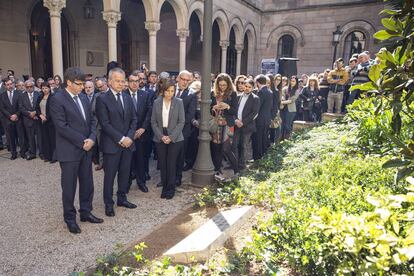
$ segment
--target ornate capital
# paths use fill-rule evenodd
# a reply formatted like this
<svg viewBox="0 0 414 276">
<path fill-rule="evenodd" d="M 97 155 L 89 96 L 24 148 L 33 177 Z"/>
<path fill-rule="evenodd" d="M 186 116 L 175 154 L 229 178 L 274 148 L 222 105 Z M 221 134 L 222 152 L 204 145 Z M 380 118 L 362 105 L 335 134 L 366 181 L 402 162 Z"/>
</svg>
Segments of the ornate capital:
<svg viewBox="0 0 414 276">
<path fill-rule="evenodd" d="M 44 7 L 48 8 L 51 17 L 60 17 L 62 9 L 66 7 L 66 0 L 44 0 L 43 3 Z"/>
<path fill-rule="evenodd" d="M 156 35 L 156 33 L 160 30 L 161 24 L 160 22 L 152 21 L 146 21 L 145 24 L 145 28 L 149 33 L 150 37 L 152 35 Z"/>
<path fill-rule="evenodd" d="M 177 36 L 181 39 L 186 39 L 189 35 L 189 30 L 187 29 L 177 29 L 176 32 Z"/>
<path fill-rule="evenodd" d="M 242 44 L 237 44 L 236 43 L 235 48 L 238 53 L 240 52 L 240 54 L 243 50 L 244 49 L 244 45 Z"/>
<path fill-rule="evenodd" d="M 117 22 L 121 20 L 121 12 L 115 11 L 104 11 L 102 12 L 103 16 L 103 18 L 107 23 L 109 28 L 110 27 L 116 28 L 117 24 Z"/>
<path fill-rule="evenodd" d="M 219 44 L 221 48 L 225 48 L 229 47 L 229 43 L 230 44 L 228 40 L 221 40 L 220 39 Z"/>
</svg>

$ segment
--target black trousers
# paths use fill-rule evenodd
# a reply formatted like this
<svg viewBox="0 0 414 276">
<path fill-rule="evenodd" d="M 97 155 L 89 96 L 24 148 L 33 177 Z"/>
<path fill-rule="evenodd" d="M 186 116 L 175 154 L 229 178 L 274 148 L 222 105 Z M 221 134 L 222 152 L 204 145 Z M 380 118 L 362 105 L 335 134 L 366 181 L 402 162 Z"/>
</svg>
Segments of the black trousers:
<svg viewBox="0 0 414 276">
<path fill-rule="evenodd" d="M 244 131 L 241 129 L 237 127 L 235 127 L 235 128 L 232 147 L 233 145 L 233 151 L 235 154 L 236 158 L 238 161 L 238 166 L 241 167 L 245 167 L 246 161 L 246 157 L 249 146 L 251 136 L 253 132 L 249 131 Z"/>
<path fill-rule="evenodd" d="M 194 163 L 195 163 L 198 151 L 198 147 L 199 143 L 198 139 L 199 133 L 199 129 L 194 127 L 189 138 L 189 141 L 186 154 L 186 162 L 188 166 L 193 167 Z"/>
<path fill-rule="evenodd" d="M 267 149 L 268 141 L 267 143 L 268 137 L 268 129 L 269 129 L 268 125 L 257 125 L 256 128 L 256 132 L 252 134 L 252 139 L 253 159 L 256 160 L 262 158 L 265 153 Z"/>
<path fill-rule="evenodd" d="M 27 149 L 25 135 L 23 124 L 21 121 L 20 122 L 16 122 L 10 123 L 5 124 L 6 137 L 9 149 L 12 154 L 13 155 L 17 154 L 17 144 L 19 145 L 20 149 L 20 154 L 25 154 L 25 153 Z"/>
<path fill-rule="evenodd" d="M 0 121 L 0 148 L 4 147 L 2 136 L 5 134 L 4 128 L 3 128 L 1 120 Z"/>
<path fill-rule="evenodd" d="M 48 161 L 52 161 L 54 158 L 53 159 L 53 154 L 55 150 L 55 131 L 53 123 L 47 121 L 47 122 L 41 124 L 40 127 L 41 140 L 43 151 L 44 158 Z"/>
<path fill-rule="evenodd" d="M 146 154 L 148 150 L 149 141 L 142 141 L 138 139 L 139 140 L 135 140 L 135 145 L 136 149 L 134 153 L 133 154 L 131 166 L 131 170 L 135 173 L 136 177 L 136 180 L 138 185 L 143 184 L 145 184 L 146 180 L 146 167 L 149 161 L 148 160 L 148 155 Z"/>
<path fill-rule="evenodd" d="M 189 137 L 184 137 L 184 141 L 181 142 L 182 146 L 181 145 L 181 150 L 179 153 L 179 154 L 176 165 L 176 181 L 177 181 L 181 182 L 183 169 L 185 161 L 185 154 L 188 147 L 189 139 Z"/>
<path fill-rule="evenodd" d="M 79 211 L 81 216 L 87 216 L 92 210 L 92 205 L 94 189 L 92 170 L 92 157 L 90 153 L 85 153 L 80 161 L 68 162 L 60 162 L 61 172 L 62 197 L 64 221 L 67 223 L 74 223 L 76 220 L 76 210 L 74 206 L 74 201 L 78 179 L 79 181 L 79 201 L 80 207 Z"/>
<path fill-rule="evenodd" d="M 160 168 L 161 182 L 163 187 L 162 192 L 163 195 L 174 195 L 175 191 L 177 161 L 178 163 L 183 150 L 183 141 L 180 142 L 167 144 L 161 143 L 155 143 L 157 151 L 158 159 L 158 163 Z"/>
<path fill-rule="evenodd" d="M 114 154 L 103 153 L 103 157 L 104 179 L 104 187 L 103 192 L 104 202 L 106 207 L 111 207 L 114 205 L 113 196 L 113 189 L 115 177 L 116 175 L 117 177 L 118 188 L 117 193 L 117 198 L 118 202 L 125 201 L 129 186 L 130 170 L 132 156 L 132 152 L 128 149 L 123 149 Z"/>
<path fill-rule="evenodd" d="M 37 152 L 37 145 L 38 145 L 37 141 L 39 138 L 39 125 L 37 121 L 30 125 L 30 126 L 26 124 L 24 125 L 27 137 L 28 149 L 29 156 L 36 156 Z"/>
<path fill-rule="evenodd" d="M 238 162 L 234 153 L 232 149 L 232 145 L 229 138 L 227 140 L 220 144 L 218 144 L 211 142 L 211 153 L 212 159 L 214 166 L 215 171 L 217 171 L 221 170 L 223 158 L 224 154 L 228 160 L 229 161 L 234 172 L 235 173 L 239 172 L 238 166 Z"/>
</svg>

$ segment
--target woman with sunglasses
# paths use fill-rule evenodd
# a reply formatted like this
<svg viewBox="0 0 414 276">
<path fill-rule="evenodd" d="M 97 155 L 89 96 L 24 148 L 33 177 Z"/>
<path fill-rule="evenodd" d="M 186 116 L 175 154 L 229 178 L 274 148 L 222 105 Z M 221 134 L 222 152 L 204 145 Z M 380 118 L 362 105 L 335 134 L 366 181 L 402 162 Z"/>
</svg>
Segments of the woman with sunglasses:
<svg viewBox="0 0 414 276">
<path fill-rule="evenodd" d="M 245 89 L 245 81 L 247 78 L 247 77 L 243 75 L 240 75 L 235 78 L 235 84 L 237 96 L 242 96 Z"/>
<path fill-rule="evenodd" d="M 283 88 L 282 93 L 281 106 L 282 128 L 282 139 L 289 139 L 291 135 L 293 127 L 293 123 L 296 113 L 296 101 L 300 93 L 298 85 L 298 80 L 297 76 L 292 76 L 288 86 Z"/>
</svg>

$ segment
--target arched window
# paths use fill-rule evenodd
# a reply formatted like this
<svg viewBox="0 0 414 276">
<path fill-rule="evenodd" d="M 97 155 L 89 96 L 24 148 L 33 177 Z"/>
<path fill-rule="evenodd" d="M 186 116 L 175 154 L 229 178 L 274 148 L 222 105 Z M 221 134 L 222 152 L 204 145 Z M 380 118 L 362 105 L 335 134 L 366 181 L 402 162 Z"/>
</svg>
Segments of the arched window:
<svg viewBox="0 0 414 276">
<path fill-rule="evenodd" d="M 285 57 L 289 57 L 289 58 L 293 57 L 294 42 L 294 38 L 290 35 L 284 35 L 279 39 L 278 44 L 277 58 Z"/>
<path fill-rule="evenodd" d="M 343 55 L 344 60 L 349 60 L 353 54 L 363 52 L 365 49 L 366 42 L 366 38 L 364 33 L 360 31 L 354 31 L 347 35 L 345 39 L 344 46 L 344 57 Z"/>
</svg>

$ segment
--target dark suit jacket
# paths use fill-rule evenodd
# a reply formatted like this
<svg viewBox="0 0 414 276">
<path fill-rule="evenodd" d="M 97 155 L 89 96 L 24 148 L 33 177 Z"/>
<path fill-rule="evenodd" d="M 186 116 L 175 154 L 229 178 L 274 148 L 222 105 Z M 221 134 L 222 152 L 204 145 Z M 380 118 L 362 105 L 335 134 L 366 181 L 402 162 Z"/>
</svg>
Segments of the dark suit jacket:
<svg viewBox="0 0 414 276">
<path fill-rule="evenodd" d="M 14 90 L 13 95 L 12 103 L 10 103 L 10 101 L 8 97 L 8 93 L 7 91 L 0 94 L 0 118 L 5 124 L 5 128 L 8 124 L 15 123 L 10 120 L 10 116 L 14 114 L 15 114 L 19 117 L 19 121 L 21 119 L 20 116 L 19 103 L 21 95 L 21 92 L 17 90 Z"/>
<path fill-rule="evenodd" d="M 96 112 L 98 120 L 102 130 L 100 138 L 100 145 L 103 153 L 114 154 L 123 149 L 119 143 L 123 136 L 128 137 L 133 140 L 136 129 L 137 121 L 136 114 L 134 110 L 132 99 L 128 94 L 122 92 L 122 97 L 124 105 L 124 111 L 122 111 L 118 104 L 116 99 L 111 90 L 101 95 L 96 99 Z M 133 152 L 135 149 L 134 142 L 129 149 Z"/>
<path fill-rule="evenodd" d="M 144 90 L 138 90 L 137 93 L 137 103 L 136 112 L 137 122 L 136 129 L 142 128 L 146 129 L 143 135 L 141 136 L 140 140 L 145 141 L 143 140 L 147 140 L 150 136 L 149 137 L 150 131 L 150 124 L 152 109 L 152 95 L 147 92 Z M 128 88 L 124 91 L 130 96 L 130 92 Z M 131 98 L 132 100 L 132 95 Z"/>
<path fill-rule="evenodd" d="M 244 132 L 255 132 L 256 130 L 256 125 L 255 121 L 256 117 L 258 114 L 260 106 L 260 98 L 256 95 L 252 93 L 251 93 L 248 98 L 244 106 L 242 113 L 242 121 L 243 125 L 240 130 Z M 239 97 L 239 106 L 242 96 Z"/>
<path fill-rule="evenodd" d="M 32 127 L 36 124 L 35 123 L 39 122 L 39 117 L 37 116 L 41 114 L 37 112 L 39 111 L 37 104 L 38 104 L 38 100 L 41 96 L 41 93 L 37 91 L 33 91 L 33 105 L 31 105 L 29 97 L 28 92 L 24 92 L 20 97 L 19 104 L 19 109 L 21 113 L 25 127 Z M 29 112 L 33 112 L 34 110 L 36 113 L 36 118 L 38 119 L 33 119 L 29 116 Z"/>
<path fill-rule="evenodd" d="M 50 98 L 50 107 L 52 119 L 55 126 L 56 136 L 56 156 L 58 161 L 63 162 L 80 161 L 84 154 L 92 154 L 92 151 L 85 152 L 83 149 L 84 140 L 88 138 L 96 142 L 96 124 L 94 116 L 92 116 L 91 108 L 84 94 L 79 94 L 79 100 L 80 98 L 86 117 L 86 121 L 83 117 L 71 95 L 66 90 L 62 90 L 55 93 Z"/>
<path fill-rule="evenodd" d="M 185 140 L 182 132 L 185 122 L 185 114 L 182 100 L 174 97 L 171 102 L 171 108 L 170 106 L 168 125 L 167 129 L 168 135 L 173 143 Z M 163 122 L 162 118 L 163 98 L 159 96 L 154 102 L 152 110 L 151 123 L 154 134 L 153 141 L 157 143 L 161 143 L 161 138 L 163 135 Z"/>
<path fill-rule="evenodd" d="M 256 125 L 265 126 L 269 126 L 272 118 L 272 111 L 273 99 L 271 91 L 265 86 L 264 85 L 257 93 L 257 95 L 260 99 L 260 106 L 258 115 L 256 121 Z"/>
<path fill-rule="evenodd" d="M 192 121 L 194 120 L 196 111 L 197 103 L 197 99 L 195 94 L 190 94 L 190 92 L 188 88 L 181 93 L 181 94 L 180 98 L 183 102 L 185 114 L 185 124 L 183 130 L 183 134 L 185 138 L 187 138 L 191 135 Z"/>
</svg>

